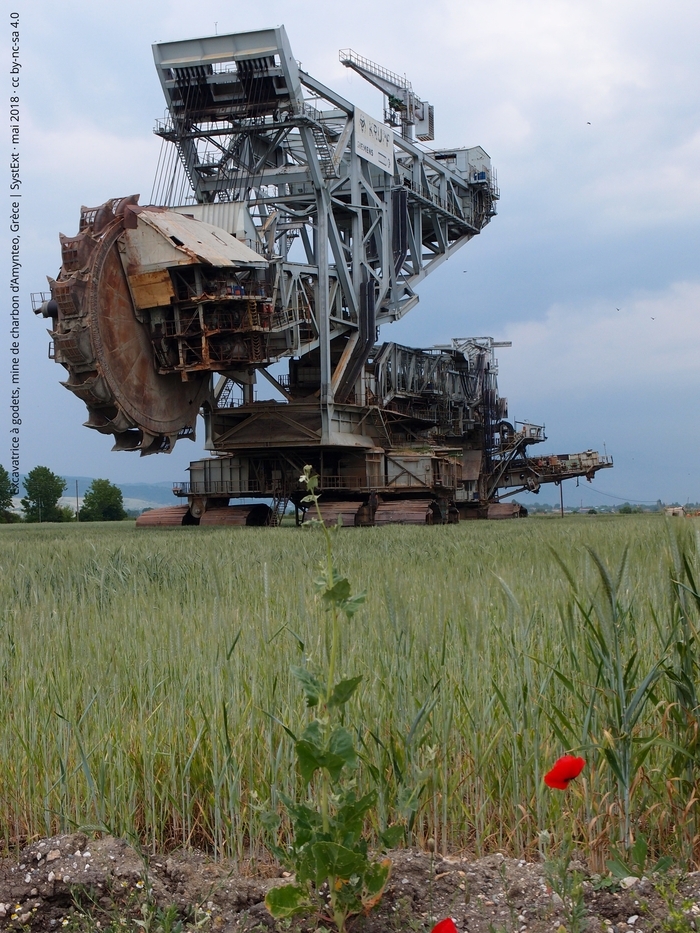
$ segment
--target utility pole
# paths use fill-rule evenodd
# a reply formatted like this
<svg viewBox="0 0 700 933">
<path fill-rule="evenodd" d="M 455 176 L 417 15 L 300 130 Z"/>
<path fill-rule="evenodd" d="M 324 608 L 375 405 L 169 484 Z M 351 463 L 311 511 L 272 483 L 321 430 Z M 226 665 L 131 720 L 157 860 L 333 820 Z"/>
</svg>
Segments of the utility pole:
<svg viewBox="0 0 700 933">
<path fill-rule="evenodd" d="M 563 492 L 563 481 L 560 481 L 560 512 L 562 519 L 564 516 Z"/>
<path fill-rule="evenodd" d="M 75 483 L 76 505 L 76 521 L 80 521 L 79 499 L 78 492 L 78 480 L 76 479 Z"/>
</svg>

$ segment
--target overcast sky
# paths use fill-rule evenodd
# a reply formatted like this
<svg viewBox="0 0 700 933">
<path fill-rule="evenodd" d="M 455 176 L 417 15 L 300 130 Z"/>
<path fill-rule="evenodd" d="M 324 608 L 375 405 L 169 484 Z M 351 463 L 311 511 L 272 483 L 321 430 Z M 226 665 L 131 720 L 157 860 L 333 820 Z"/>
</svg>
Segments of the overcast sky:
<svg viewBox="0 0 700 933">
<path fill-rule="evenodd" d="M 700 501 L 700 68 L 700 5 L 690 0 L 493 0 L 316 2 L 217 3 L 212 0 L 122 0 L 115 2 L 15 0 L 21 19 L 22 193 L 22 472 L 42 463 L 60 473 L 149 482 L 184 479 L 189 460 L 200 455 L 200 446 L 181 441 L 172 455 L 148 457 L 112 452 L 109 438 L 83 428 L 85 406 L 58 384 L 65 372 L 47 358 L 46 322 L 32 314 L 29 299 L 60 266 L 58 233 L 76 233 L 80 207 L 136 192 L 149 201 L 160 143 L 151 130 L 165 108 L 150 49 L 152 42 L 285 24 L 294 53 L 305 69 L 371 113 L 381 116 L 382 96 L 338 63 L 338 49 L 349 48 L 411 79 L 416 94 L 435 105 L 436 147 L 482 145 L 491 155 L 502 193 L 497 215 L 486 229 L 420 286 L 421 304 L 400 323 L 382 330 L 381 338 L 418 346 L 447 341 L 451 336 L 491 336 L 514 344 L 499 352 L 501 393 L 509 398 L 511 417 L 546 423 L 550 453 L 603 448 L 615 457 L 615 469 L 564 493 L 572 501 L 590 504 L 628 500 Z M 0 460 L 9 466 L 9 413 L 5 403 Z M 9 62 L 9 23 L 3 30 L 4 60 Z"/>
</svg>

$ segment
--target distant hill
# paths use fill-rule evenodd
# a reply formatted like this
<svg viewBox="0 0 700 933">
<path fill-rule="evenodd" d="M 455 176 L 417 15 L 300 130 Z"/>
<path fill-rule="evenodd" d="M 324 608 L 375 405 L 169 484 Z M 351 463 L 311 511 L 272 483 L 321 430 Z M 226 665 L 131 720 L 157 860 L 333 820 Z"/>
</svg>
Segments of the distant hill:
<svg viewBox="0 0 700 933">
<path fill-rule="evenodd" d="M 140 511 L 147 508 L 156 508 L 165 505 L 176 505 L 180 502 L 172 493 L 173 483 L 167 481 L 156 483 L 114 483 L 123 493 L 124 506 L 127 510 Z M 66 483 L 66 493 L 59 503 L 75 509 L 75 485 L 78 481 L 79 501 L 81 505 L 84 494 L 92 482 L 94 478 L 83 476 L 62 476 Z M 14 504 L 16 509 L 20 509 L 20 500 L 24 493 L 24 488 L 21 484 L 26 474 L 20 476 L 21 495 L 15 498 Z"/>
<path fill-rule="evenodd" d="M 138 507 L 127 505 L 127 500 L 149 503 L 141 507 L 152 507 L 158 505 L 178 505 L 178 499 L 172 494 L 173 482 L 163 482 L 158 484 L 135 483 L 116 483 L 122 492 L 126 509 Z"/>
</svg>

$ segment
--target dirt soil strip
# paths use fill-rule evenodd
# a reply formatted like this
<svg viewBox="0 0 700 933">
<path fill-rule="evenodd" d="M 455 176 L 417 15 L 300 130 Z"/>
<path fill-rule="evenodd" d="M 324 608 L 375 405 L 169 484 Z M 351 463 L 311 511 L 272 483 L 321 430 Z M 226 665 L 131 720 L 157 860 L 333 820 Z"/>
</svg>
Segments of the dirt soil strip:
<svg viewBox="0 0 700 933">
<path fill-rule="evenodd" d="M 244 873 L 231 862 L 215 862 L 198 851 L 176 851 L 164 856 L 142 857 L 123 840 L 110 837 L 90 840 L 83 832 L 35 841 L 15 857 L 0 858 L 0 930 L 49 931 L 143 930 L 143 917 L 152 917 L 148 930 L 163 930 L 162 912 L 168 910 L 182 922 L 180 929 L 222 933 L 262 933 L 266 931 L 314 931 L 324 924 L 317 918 L 276 925 L 264 907 L 265 892 L 275 884 L 287 883 L 288 875 L 272 865 L 248 866 Z M 393 863 L 391 879 L 380 906 L 368 916 L 354 919 L 352 933 L 425 933 L 437 920 L 451 915 L 460 931 L 479 933 L 568 933 L 570 926 L 568 908 L 546 882 L 543 864 L 505 858 L 499 854 L 476 860 L 435 856 L 416 850 L 395 850 L 389 854 Z M 599 890 L 581 862 L 571 866 L 583 872 L 587 933 L 655 933 L 697 930 L 700 923 L 700 873 L 681 875 L 673 873 L 657 879 L 626 879 L 627 888 Z M 169 930 L 178 929 L 172 918 Z"/>
</svg>

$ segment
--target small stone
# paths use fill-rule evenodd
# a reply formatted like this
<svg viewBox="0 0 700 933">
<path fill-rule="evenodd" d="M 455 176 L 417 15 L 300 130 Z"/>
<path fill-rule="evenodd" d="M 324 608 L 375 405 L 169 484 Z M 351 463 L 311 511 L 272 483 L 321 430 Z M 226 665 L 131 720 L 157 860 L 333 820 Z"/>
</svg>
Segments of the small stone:
<svg viewBox="0 0 700 933">
<path fill-rule="evenodd" d="M 557 907 L 563 906 L 563 900 L 556 892 L 552 892 L 552 903 Z"/>
<path fill-rule="evenodd" d="M 31 912 L 29 911 L 19 916 L 19 922 L 22 924 L 26 924 L 31 918 Z"/>
<path fill-rule="evenodd" d="M 629 876 L 624 878 L 620 882 L 620 887 L 625 890 L 630 889 L 636 885 L 637 885 L 640 879 L 634 876 Z"/>
<path fill-rule="evenodd" d="M 55 873 L 52 871 L 50 871 L 47 877 L 48 882 L 52 883 L 55 879 Z"/>
<path fill-rule="evenodd" d="M 31 883 L 31 875 L 30 873 L 26 873 L 24 880 L 26 884 Z"/>
<path fill-rule="evenodd" d="M 61 857 L 61 853 L 59 849 L 55 849 L 50 851 L 46 857 L 46 862 L 50 862 L 60 858 Z"/>
<path fill-rule="evenodd" d="M 82 855 L 83 858 L 87 858 L 91 857 L 91 853 L 87 850 L 83 852 Z"/>
<path fill-rule="evenodd" d="M 30 896 L 34 897 L 38 895 L 38 889 L 35 887 L 30 890 Z"/>
<path fill-rule="evenodd" d="M 0 903 L 0 917 L 5 917 L 10 905 L 4 904 L 5 903 Z"/>
<path fill-rule="evenodd" d="M 639 917 L 638 915 L 632 915 L 627 919 L 627 923 L 631 926 L 635 924 Z"/>
</svg>

